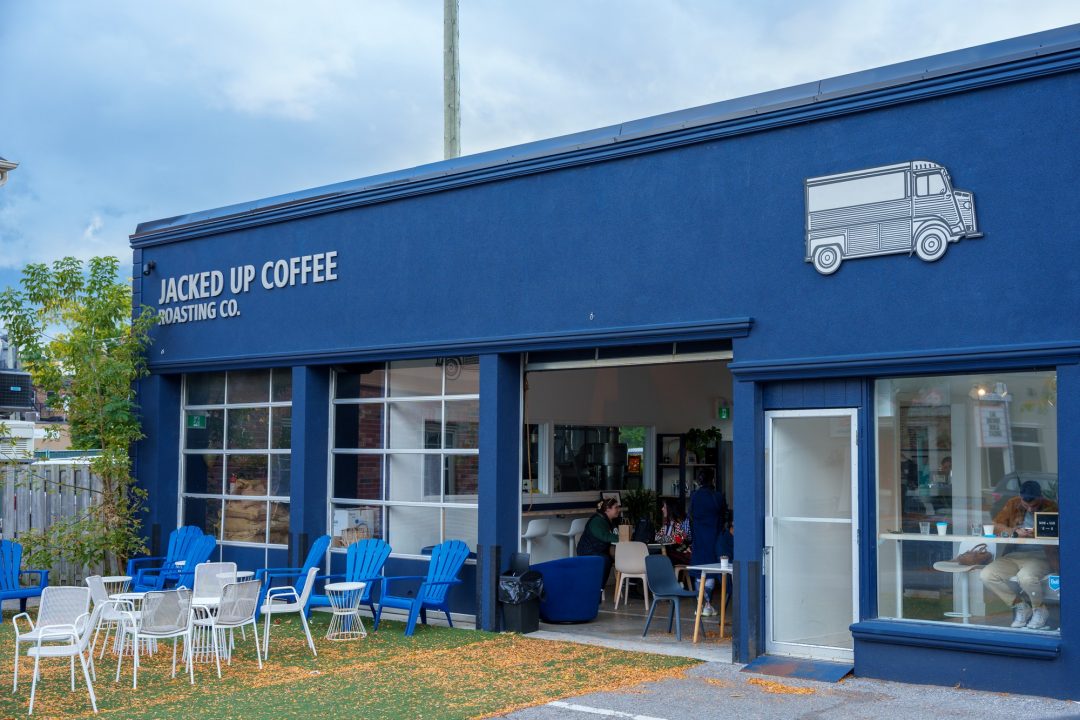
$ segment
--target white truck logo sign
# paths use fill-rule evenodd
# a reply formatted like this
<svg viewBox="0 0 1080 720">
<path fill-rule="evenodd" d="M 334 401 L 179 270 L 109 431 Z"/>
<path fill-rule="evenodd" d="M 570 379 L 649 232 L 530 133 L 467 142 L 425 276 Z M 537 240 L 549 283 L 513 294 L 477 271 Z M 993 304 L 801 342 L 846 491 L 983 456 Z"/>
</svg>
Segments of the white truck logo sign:
<svg viewBox="0 0 1080 720">
<path fill-rule="evenodd" d="M 961 239 L 979 237 L 972 192 L 953 189 L 947 169 L 933 162 L 917 160 L 909 162 L 814 178 L 805 180 L 806 222 L 806 262 L 811 262 L 819 273 L 826 275 L 834 273 L 844 259 L 913 252 L 926 262 L 936 261 L 942 257 L 950 243 Z"/>
</svg>

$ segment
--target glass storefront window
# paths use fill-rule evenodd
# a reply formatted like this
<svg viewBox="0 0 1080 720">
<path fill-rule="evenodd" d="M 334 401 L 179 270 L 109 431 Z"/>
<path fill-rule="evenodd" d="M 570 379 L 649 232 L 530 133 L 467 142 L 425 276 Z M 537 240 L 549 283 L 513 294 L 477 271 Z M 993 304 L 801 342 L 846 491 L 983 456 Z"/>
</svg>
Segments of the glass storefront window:
<svg viewBox="0 0 1080 720">
<path fill-rule="evenodd" d="M 1060 584 L 1057 529 L 1058 459 L 1056 373 L 1049 371 L 884 379 L 875 385 L 878 530 L 878 604 L 880 617 L 1059 633 L 1061 619 L 1057 601 Z M 963 555 L 981 545 L 986 549 L 974 566 L 964 563 L 975 554 Z"/>
<path fill-rule="evenodd" d="M 379 537 L 390 543 L 396 555 L 421 555 L 426 548 L 447 539 L 463 539 L 475 550 L 479 446 L 479 362 L 475 357 L 416 360 L 350 366 L 335 373 L 333 401 L 333 448 L 330 509 L 333 547 L 341 548 L 363 537 Z"/>
<path fill-rule="evenodd" d="M 256 544 L 266 547 L 288 545 L 291 477 L 291 369 L 189 374 L 184 379 L 182 479 L 181 495 L 183 523 L 198 526 L 224 543 Z"/>
</svg>

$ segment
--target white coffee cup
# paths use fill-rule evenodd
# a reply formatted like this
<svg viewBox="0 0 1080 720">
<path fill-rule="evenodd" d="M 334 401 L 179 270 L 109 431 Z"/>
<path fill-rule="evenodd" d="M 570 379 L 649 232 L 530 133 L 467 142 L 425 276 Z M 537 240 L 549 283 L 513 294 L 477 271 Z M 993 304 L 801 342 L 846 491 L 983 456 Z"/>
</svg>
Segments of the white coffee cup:
<svg viewBox="0 0 1080 720">
<path fill-rule="evenodd" d="M 983 537 L 994 537 L 994 524 L 985 524 L 981 527 L 983 527 Z"/>
<path fill-rule="evenodd" d="M 937 534 L 942 536 L 947 534 L 948 522 L 937 522 L 936 524 Z"/>
</svg>

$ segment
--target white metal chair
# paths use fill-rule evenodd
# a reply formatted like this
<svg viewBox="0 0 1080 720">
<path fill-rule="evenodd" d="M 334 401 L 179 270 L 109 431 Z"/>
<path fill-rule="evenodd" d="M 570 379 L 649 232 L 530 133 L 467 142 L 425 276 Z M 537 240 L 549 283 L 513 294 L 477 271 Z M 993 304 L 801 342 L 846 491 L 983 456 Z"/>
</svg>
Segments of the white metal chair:
<svg viewBox="0 0 1080 720">
<path fill-rule="evenodd" d="M 220 658 L 224 647 L 229 665 L 233 656 L 228 646 L 224 631 L 252 626 L 258 664 L 259 668 L 263 667 L 261 650 L 259 646 L 258 635 L 255 616 L 258 609 L 262 580 L 225 584 L 215 615 L 208 607 L 193 604 L 192 624 L 209 628 L 219 679 L 221 675 Z"/>
<path fill-rule="evenodd" d="M 576 545 L 580 536 L 584 531 L 587 524 L 590 518 L 577 518 L 572 521 L 568 531 L 558 531 L 550 533 L 554 536 L 568 540 L 568 557 L 572 557 L 576 556 Z"/>
<path fill-rule="evenodd" d="M 531 555 L 532 553 L 532 541 L 547 535 L 549 527 L 549 519 L 534 519 L 529 521 L 525 532 L 521 537 L 526 543 L 526 552 Z"/>
<path fill-rule="evenodd" d="M 629 579 L 639 579 L 642 583 L 646 609 L 650 608 L 648 587 L 647 583 L 645 558 L 649 555 L 647 543 L 632 542 L 619 542 L 615 544 L 614 568 L 619 573 L 615 596 L 614 607 L 618 609 L 620 596 L 625 593 L 624 604 L 628 604 Z"/>
<path fill-rule="evenodd" d="M 271 617 L 273 614 L 298 613 L 311 651 L 317 658 L 317 652 L 310 631 L 304 611 L 320 568 L 316 566 L 309 569 L 299 596 L 294 587 L 288 586 L 271 587 L 267 592 L 266 601 L 261 608 L 261 612 L 264 616 L 264 631 L 263 650 L 264 658 L 268 659 Z"/>
<path fill-rule="evenodd" d="M 198 564 L 195 568 L 192 592 L 193 602 L 198 603 L 198 599 L 205 598 L 220 598 L 224 582 L 217 576 L 231 573 L 235 576 L 238 565 L 234 562 L 207 562 Z"/>
<path fill-rule="evenodd" d="M 67 639 L 70 635 L 66 630 L 57 634 L 51 629 L 56 626 L 70 627 L 75 625 L 76 621 L 88 611 L 90 602 L 90 591 L 88 587 L 66 586 L 52 586 L 43 588 L 39 605 L 36 624 L 27 613 L 20 613 L 13 618 L 13 626 L 15 630 L 15 660 L 13 678 L 13 692 L 17 691 L 19 664 L 19 643 L 36 643 L 42 640 L 46 641 Z M 30 624 L 30 630 L 24 633 L 19 630 L 20 617 Z M 74 654 L 71 658 L 72 673 L 74 673 Z"/>
<path fill-rule="evenodd" d="M 37 636 L 35 645 L 27 650 L 27 655 L 34 658 L 34 670 L 29 710 L 28 714 L 32 714 L 40 672 L 40 658 L 63 657 L 71 658 L 71 691 L 75 690 L 74 658 L 78 656 L 94 712 L 98 712 L 91 676 L 93 665 L 92 653 L 89 653 L 89 670 L 88 659 L 84 654 L 88 649 L 89 640 L 97 625 L 105 605 L 99 605 L 94 608 L 93 614 L 83 613 L 72 624 L 62 624 L 46 625 L 39 623 L 37 627 L 42 631 Z M 43 642 L 50 643 L 43 646 Z"/>
<path fill-rule="evenodd" d="M 176 665 L 177 647 L 181 638 L 185 639 L 185 648 L 191 643 L 191 591 L 185 588 L 178 588 L 173 590 L 147 592 L 142 601 L 140 613 L 123 612 L 124 620 L 120 628 L 121 640 L 115 680 L 119 683 L 125 643 L 130 638 L 133 662 L 133 688 L 137 688 L 137 680 L 140 661 L 140 642 L 149 639 L 173 639 L 172 678 L 176 677 Z M 185 652 L 186 664 L 191 684 L 194 684 L 193 660 L 191 652 Z"/>
<path fill-rule="evenodd" d="M 90 654 L 93 655 L 101 630 L 105 628 L 105 635 L 98 658 L 103 657 L 105 650 L 108 645 L 109 637 L 113 632 L 119 632 L 120 626 L 125 617 L 122 613 L 121 607 L 126 607 L 130 604 L 111 599 L 101 575 L 92 575 L 85 579 L 94 607 L 101 605 L 103 609 L 99 617 L 90 646 Z"/>
</svg>

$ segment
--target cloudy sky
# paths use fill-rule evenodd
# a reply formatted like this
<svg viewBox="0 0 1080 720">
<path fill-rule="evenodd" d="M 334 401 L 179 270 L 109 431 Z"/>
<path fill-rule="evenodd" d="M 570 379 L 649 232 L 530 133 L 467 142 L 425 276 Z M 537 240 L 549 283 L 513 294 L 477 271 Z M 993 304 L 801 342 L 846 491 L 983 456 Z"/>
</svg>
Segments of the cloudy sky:
<svg viewBox="0 0 1080 720">
<path fill-rule="evenodd" d="M 129 260 L 127 238 L 137 223 L 437 161 L 442 153 L 442 0 L 381 1 L 341 0 L 270 1 L 0 0 L 0 156 L 21 163 L 0 192 L 0 288 L 14 281 L 25 263 L 110 254 Z M 936 2 L 875 0 L 461 0 L 462 153 L 466 154 L 601 126 L 1080 22 L 1080 4 L 1073 0 L 940 0 Z"/>
</svg>

